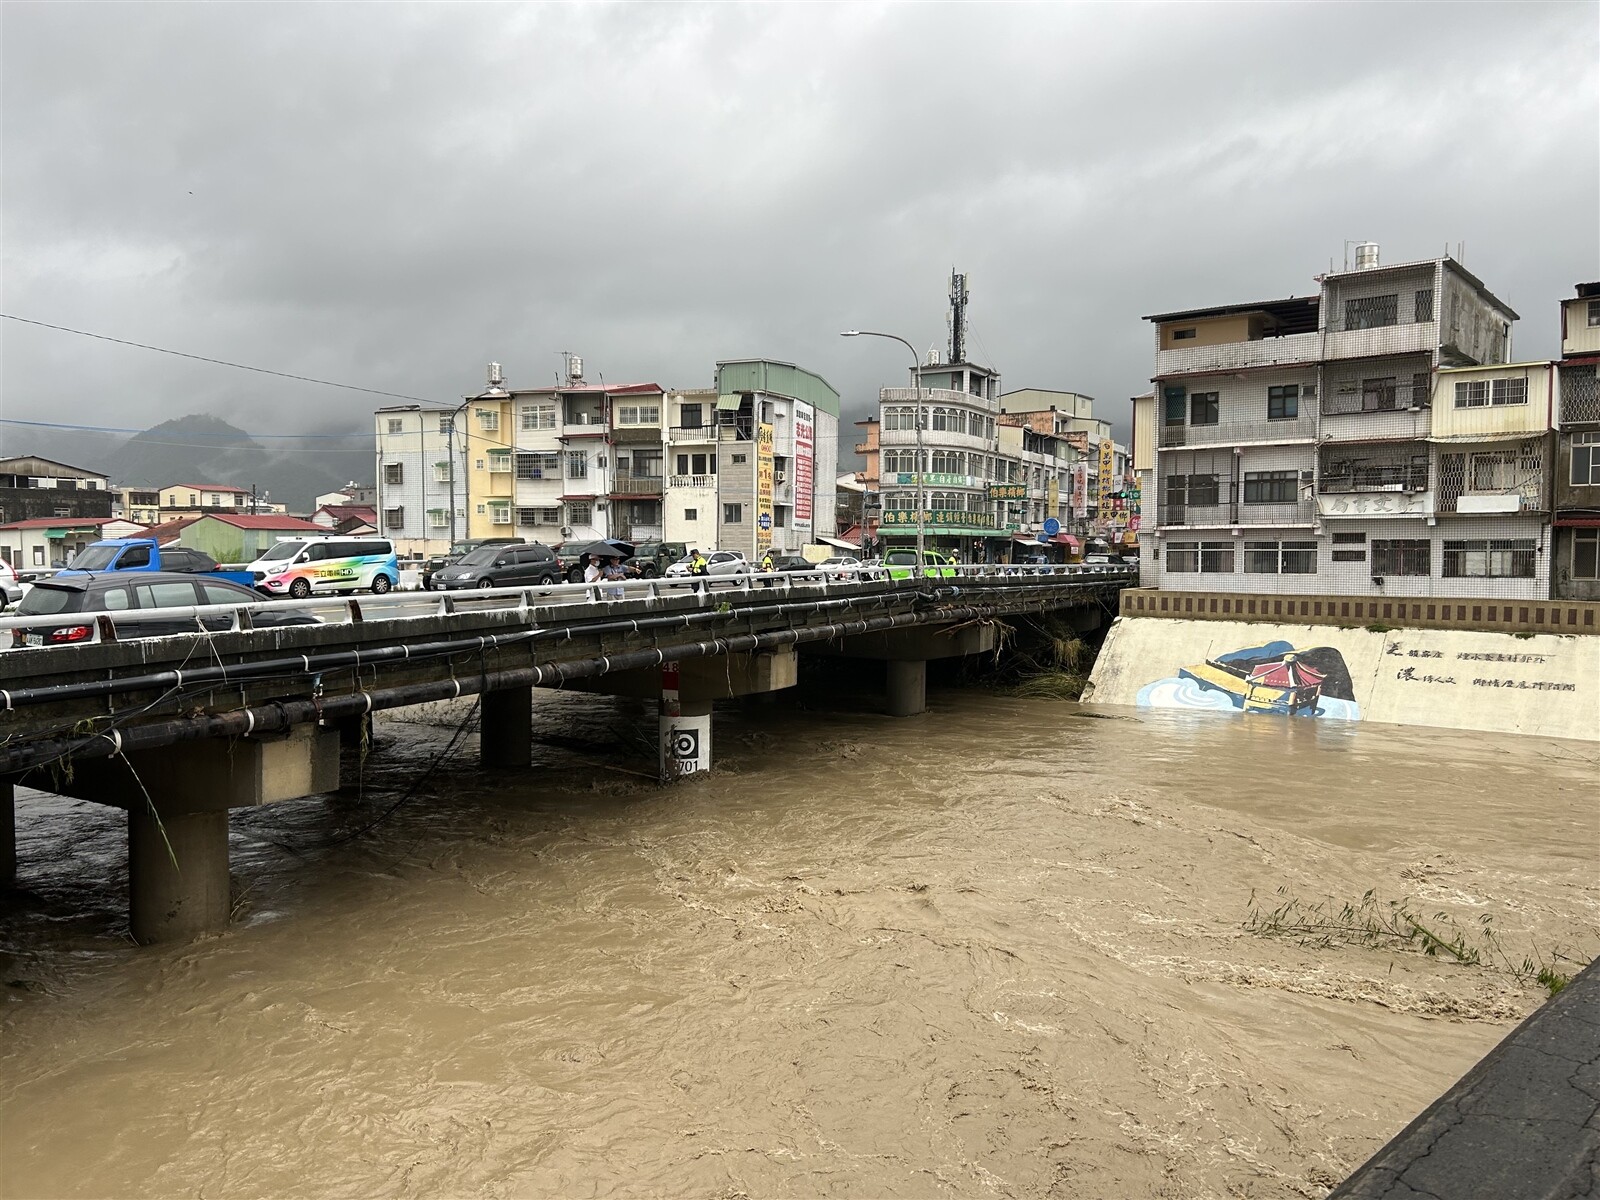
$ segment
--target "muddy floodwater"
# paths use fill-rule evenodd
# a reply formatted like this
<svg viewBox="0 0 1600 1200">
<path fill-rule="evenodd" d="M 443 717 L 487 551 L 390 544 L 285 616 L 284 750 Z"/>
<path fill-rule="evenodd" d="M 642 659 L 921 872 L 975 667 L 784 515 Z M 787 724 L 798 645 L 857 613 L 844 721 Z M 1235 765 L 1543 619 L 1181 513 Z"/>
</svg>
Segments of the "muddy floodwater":
<svg viewBox="0 0 1600 1200">
<path fill-rule="evenodd" d="M 124 820 L 114 810 L 20 792 L 19 889 L 0 906 L 0 1184 L 4 1197 L 1320 1197 L 1472 1065 L 1547 994 L 1504 964 L 1535 956 L 1569 971 L 1600 949 L 1600 822 L 1592 744 L 1319 721 L 1151 713 L 933 688 L 929 714 L 896 721 L 827 691 L 717 710 L 713 774 L 663 790 L 653 782 L 654 711 L 625 700 L 541 691 L 533 772 L 480 771 L 464 705 L 380 721 L 361 789 L 235 815 L 231 830 L 237 916 L 230 932 L 180 947 L 138 948 L 126 942 Z M 1332 915 L 1372 890 L 1369 915 L 1398 900 L 1485 948 L 1477 965 L 1357 938 L 1314 944 L 1246 929 L 1250 905 Z"/>
</svg>

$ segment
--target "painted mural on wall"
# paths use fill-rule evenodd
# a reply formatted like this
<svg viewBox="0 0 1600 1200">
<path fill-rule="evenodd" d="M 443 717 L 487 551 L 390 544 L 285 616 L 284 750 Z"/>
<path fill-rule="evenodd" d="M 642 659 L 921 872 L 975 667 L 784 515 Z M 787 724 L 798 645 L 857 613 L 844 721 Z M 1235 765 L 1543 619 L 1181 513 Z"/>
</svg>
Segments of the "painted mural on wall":
<svg viewBox="0 0 1600 1200">
<path fill-rule="evenodd" d="M 1140 689 L 1136 698 L 1140 707 L 1180 708 L 1360 720 L 1360 708 L 1355 700 L 1351 676 L 1340 651 L 1324 645 L 1298 650 L 1292 643 L 1280 640 L 1228 652 L 1202 662 L 1180 668 L 1175 676 L 1155 681 Z"/>
</svg>

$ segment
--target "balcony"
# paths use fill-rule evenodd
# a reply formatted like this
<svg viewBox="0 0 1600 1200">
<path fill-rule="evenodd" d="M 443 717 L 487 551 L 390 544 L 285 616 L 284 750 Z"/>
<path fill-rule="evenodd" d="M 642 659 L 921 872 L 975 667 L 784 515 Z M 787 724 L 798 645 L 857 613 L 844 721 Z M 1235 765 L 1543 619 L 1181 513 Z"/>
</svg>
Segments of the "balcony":
<svg viewBox="0 0 1600 1200">
<path fill-rule="evenodd" d="M 1158 507 L 1158 524 L 1165 528 L 1198 527 L 1237 527 L 1250 528 L 1280 526 L 1310 526 L 1313 520 L 1314 506 L 1310 500 L 1296 502 L 1240 504 L 1223 502 L 1203 505 L 1175 503 L 1163 504 Z"/>
<path fill-rule="evenodd" d="M 659 475 L 639 475 L 619 471 L 614 473 L 611 483 L 610 494 L 614 496 L 653 496 L 662 494 L 663 478 Z"/>
<path fill-rule="evenodd" d="M 567 413 L 560 431 L 560 437 L 603 437 L 607 429 L 598 410 Z"/>
<path fill-rule="evenodd" d="M 995 414 L 998 410 L 996 403 L 982 396 L 952 389 L 934 388 L 922 388 L 920 392 L 920 399 L 927 407 L 961 404 L 980 410 L 988 414 Z M 884 388 L 879 392 L 882 404 L 913 405 L 919 401 L 919 390 L 911 388 Z"/>
<path fill-rule="evenodd" d="M 668 440 L 672 443 L 684 443 L 709 444 L 717 440 L 717 427 L 713 425 L 705 425 L 685 426 L 675 425 L 668 428 Z"/>
<path fill-rule="evenodd" d="M 1430 473 L 1426 455 L 1418 455 L 1415 461 L 1376 462 L 1367 460 L 1323 462 L 1317 491 L 1323 494 L 1393 493 L 1424 493 L 1430 488 Z"/>
<path fill-rule="evenodd" d="M 1409 354 L 1432 354 L 1438 344 L 1438 325 L 1433 320 L 1368 327 L 1343 328 L 1341 323 L 1331 323 L 1327 329 L 1324 360 L 1370 358 Z"/>
<path fill-rule="evenodd" d="M 1305 402 L 1298 416 L 1291 419 L 1270 420 L 1261 415 L 1251 416 L 1227 414 L 1227 419 L 1211 424 L 1173 424 L 1160 426 L 1159 447 L 1166 448 L 1217 445 L 1231 446 L 1252 444 L 1309 443 L 1315 439 L 1315 413 L 1309 402 Z"/>
<path fill-rule="evenodd" d="M 1429 409 L 1432 401 L 1431 378 L 1428 383 L 1370 382 L 1365 386 L 1357 384 L 1332 384 L 1325 389 L 1321 401 L 1321 413 L 1326 416 L 1338 416 Z"/>
<path fill-rule="evenodd" d="M 627 425 L 614 427 L 611 434 L 613 443 L 622 446 L 645 445 L 659 445 L 663 442 L 664 429 L 658 425 Z"/>
<path fill-rule="evenodd" d="M 701 474 L 699 475 L 673 475 L 668 478 L 668 485 L 672 491 L 691 489 L 697 489 L 710 490 L 716 487 L 717 476 L 713 474 Z"/>
<path fill-rule="evenodd" d="M 1155 374 L 1158 378 L 1183 374 L 1313 364 L 1319 358 L 1319 333 L 1309 332 L 1258 340 L 1179 348 L 1157 351 Z"/>
</svg>

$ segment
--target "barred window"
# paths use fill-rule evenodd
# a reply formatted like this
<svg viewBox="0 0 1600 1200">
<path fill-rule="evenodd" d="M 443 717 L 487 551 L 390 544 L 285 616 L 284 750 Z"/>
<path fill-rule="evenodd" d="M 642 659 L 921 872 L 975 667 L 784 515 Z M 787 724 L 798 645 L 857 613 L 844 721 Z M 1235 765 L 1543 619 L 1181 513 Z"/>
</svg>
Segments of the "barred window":
<svg viewBox="0 0 1600 1200">
<path fill-rule="evenodd" d="M 395 507 L 385 509 L 385 527 L 392 530 L 402 529 L 404 525 L 404 507 Z"/>
<path fill-rule="evenodd" d="M 520 428 L 528 431 L 557 428 L 556 409 L 554 405 L 524 405 L 519 408 Z"/>
<path fill-rule="evenodd" d="M 516 478 L 528 480 L 559 479 L 559 454 L 555 452 L 518 452 L 516 456 Z"/>
<path fill-rule="evenodd" d="M 403 465 L 399 463 L 387 463 L 384 467 L 384 480 L 386 485 L 395 486 L 403 483 Z"/>
<path fill-rule="evenodd" d="M 592 504 L 588 501 L 580 501 L 578 502 L 567 502 L 566 507 L 567 524 L 573 526 L 589 525 L 592 521 Z"/>
<path fill-rule="evenodd" d="M 1419 323 L 1432 321 L 1434 309 L 1434 294 L 1432 288 L 1416 290 L 1414 298 L 1414 320 Z"/>
<path fill-rule="evenodd" d="M 1200 569 L 1202 573 L 1234 573 L 1235 546 L 1230 540 L 1226 542 L 1200 542 Z"/>
<path fill-rule="evenodd" d="M 1377 377 L 1362 379 L 1362 411 L 1394 411 L 1397 406 L 1397 390 L 1395 377 Z"/>
<path fill-rule="evenodd" d="M 1350 299 L 1345 302 L 1345 329 L 1358 330 L 1398 325 L 1398 294 L 1385 295 Z"/>
<path fill-rule="evenodd" d="M 1467 539 L 1463 540 L 1446 540 L 1443 544 L 1442 576 L 1446 578 L 1534 578 L 1536 545 L 1534 539 Z"/>
<path fill-rule="evenodd" d="M 1491 384 L 1491 405 L 1525 404 L 1527 400 L 1527 378 L 1494 379 Z"/>
<path fill-rule="evenodd" d="M 1371 569 L 1375 576 L 1427 576 L 1431 574 L 1431 542 L 1426 539 L 1373 539 L 1371 543 Z"/>
<path fill-rule="evenodd" d="M 566 454 L 567 478 L 576 480 L 587 479 L 587 473 L 588 459 L 585 451 L 568 451 Z"/>
<path fill-rule="evenodd" d="M 1461 381 L 1455 384 L 1455 408 L 1483 407 L 1489 405 L 1489 380 Z"/>
<path fill-rule="evenodd" d="M 1170 475 L 1166 480 L 1167 492 L 1167 503 L 1176 505 L 1213 506 L 1220 504 L 1220 477 L 1215 474 Z"/>
<path fill-rule="evenodd" d="M 1184 387 L 1169 387 L 1163 390 L 1164 404 L 1164 424 L 1168 426 L 1181 426 L 1185 424 L 1186 402 L 1186 393 Z"/>
<path fill-rule="evenodd" d="M 1197 573 L 1199 569 L 1199 542 L 1168 542 L 1166 549 L 1166 570 L 1170 572 Z"/>
<path fill-rule="evenodd" d="M 1298 574 L 1317 574 L 1317 543 L 1313 541 L 1246 541 L 1245 546 L 1245 573 Z"/>
</svg>

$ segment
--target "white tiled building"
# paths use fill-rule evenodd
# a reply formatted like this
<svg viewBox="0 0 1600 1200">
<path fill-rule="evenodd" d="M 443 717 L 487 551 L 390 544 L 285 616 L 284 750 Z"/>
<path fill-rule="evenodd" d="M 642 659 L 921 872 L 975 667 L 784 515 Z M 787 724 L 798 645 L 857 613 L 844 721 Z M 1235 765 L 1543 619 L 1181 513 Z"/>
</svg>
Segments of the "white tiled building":
<svg viewBox="0 0 1600 1200">
<path fill-rule="evenodd" d="M 1145 539 L 1145 580 L 1170 589 L 1390 596 L 1548 597 L 1549 593 L 1549 372 L 1543 364 L 1509 364 L 1513 311 L 1450 257 L 1383 267 L 1374 245 L 1362 246 L 1357 268 L 1321 276 L 1317 295 L 1152 316 L 1157 329 L 1154 478 L 1153 537 Z"/>
<path fill-rule="evenodd" d="M 409 404 L 378 409 L 375 414 L 377 493 L 376 505 L 380 531 L 393 540 L 399 554 L 424 556 L 446 550 L 453 539 L 467 537 L 466 440 L 456 406 Z"/>
</svg>

